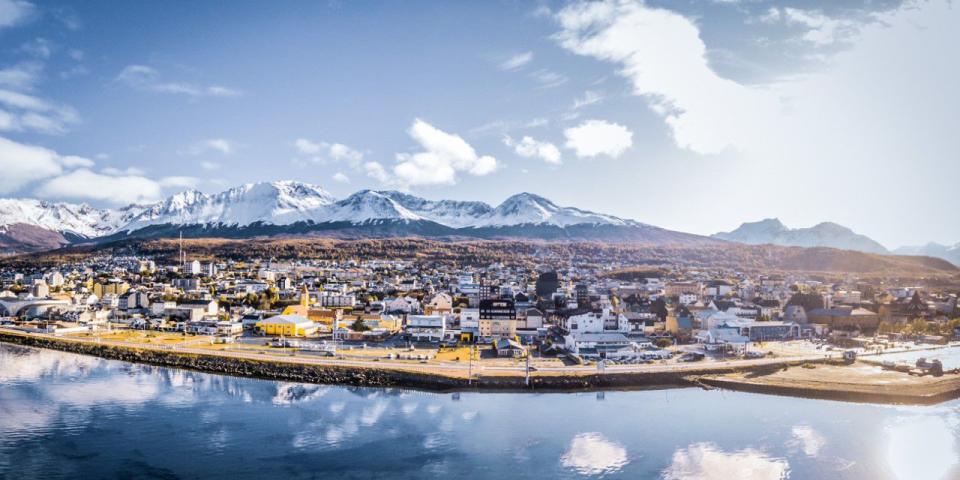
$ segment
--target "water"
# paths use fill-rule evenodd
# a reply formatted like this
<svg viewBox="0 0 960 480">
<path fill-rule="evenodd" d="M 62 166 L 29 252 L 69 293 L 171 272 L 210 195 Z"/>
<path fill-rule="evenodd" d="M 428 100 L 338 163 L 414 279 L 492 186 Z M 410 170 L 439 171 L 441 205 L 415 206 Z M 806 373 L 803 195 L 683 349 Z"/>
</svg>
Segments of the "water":
<svg viewBox="0 0 960 480">
<path fill-rule="evenodd" d="M 894 353 L 883 354 L 877 358 L 884 361 L 905 362 L 913 364 L 920 358 L 925 358 L 930 361 L 936 359 L 941 360 L 944 370 L 948 370 L 960 368 L 960 347 L 953 346 L 945 348 Z"/>
<path fill-rule="evenodd" d="M 0 479 L 61 478 L 430 478 L 609 478 L 800 479 L 821 478 L 886 479 L 960 478 L 960 401 L 929 407 L 880 406 L 695 389 L 565 394 L 439 393 L 308 385 L 210 375 L 0 344 Z"/>
</svg>

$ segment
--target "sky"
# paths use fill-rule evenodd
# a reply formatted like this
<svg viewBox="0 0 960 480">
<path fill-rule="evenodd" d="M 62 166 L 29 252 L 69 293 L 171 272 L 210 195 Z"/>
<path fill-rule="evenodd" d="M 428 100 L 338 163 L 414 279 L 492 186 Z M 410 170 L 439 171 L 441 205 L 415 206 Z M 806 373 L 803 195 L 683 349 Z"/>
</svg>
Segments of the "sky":
<svg viewBox="0 0 960 480">
<path fill-rule="evenodd" d="M 795 228 L 833 220 L 892 248 L 935 241 L 950 244 L 960 241 L 957 186 L 960 175 L 960 67 L 960 6 L 945 0 L 914 1 L 854 0 L 801 1 L 711 0 L 566 2 L 180 1 L 153 2 L 0 0 L 0 196 L 88 203 L 102 208 L 154 201 L 190 187 L 213 193 L 242 183 L 288 179 L 317 184 L 340 198 L 361 189 L 397 189 L 432 199 L 482 200 L 495 205 L 519 191 L 536 193 L 561 204 L 616 215 L 675 230 L 704 234 L 732 230 L 742 222 L 774 217 Z"/>
</svg>

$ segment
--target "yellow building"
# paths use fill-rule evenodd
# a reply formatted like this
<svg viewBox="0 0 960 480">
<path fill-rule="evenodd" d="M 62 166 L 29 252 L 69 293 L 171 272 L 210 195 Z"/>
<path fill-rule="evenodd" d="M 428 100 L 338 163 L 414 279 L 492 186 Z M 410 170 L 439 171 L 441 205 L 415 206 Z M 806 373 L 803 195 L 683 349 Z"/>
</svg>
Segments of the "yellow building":
<svg viewBox="0 0 960 480">
<path fill-rule="evenodd" d="M 294 337 L 298 336 L 302 337 L 315 335 L 318 330 L 318 326 L 306 318 L 298 315 L 280 315 L 268 318 L 254 324 L 258 330 L 267 335 L 286 336 Z"/>
<path fill-rule="evenodd" d="M 130 285 L 126 282 L 120 281 L 106 281 L 108 282 L 96 283 L 92 287 L 93 292 L 98 298 L 102 298 L 106 295 L 123 295 L 130 289 Z"/>
</svg>

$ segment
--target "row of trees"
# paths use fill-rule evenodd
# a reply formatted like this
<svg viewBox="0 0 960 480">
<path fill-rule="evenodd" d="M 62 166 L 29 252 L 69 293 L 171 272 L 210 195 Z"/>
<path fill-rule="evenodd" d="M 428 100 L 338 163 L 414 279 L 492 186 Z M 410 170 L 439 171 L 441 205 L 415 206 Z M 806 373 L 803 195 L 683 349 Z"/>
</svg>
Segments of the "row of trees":
<svg viewBox="0 0 960 480">
<path fill-rule="evenodd" d="M 880 322 L 878 329 L 878 334 L 900 333 L 906 335 L 933 335 L 952 336 L 956 328 L 960 327 L 960 318 L 951 320 L 947 322 L 933 322 L 918 318 L 906 323 L 895 323 L 884 321 Z"/>
</svg>

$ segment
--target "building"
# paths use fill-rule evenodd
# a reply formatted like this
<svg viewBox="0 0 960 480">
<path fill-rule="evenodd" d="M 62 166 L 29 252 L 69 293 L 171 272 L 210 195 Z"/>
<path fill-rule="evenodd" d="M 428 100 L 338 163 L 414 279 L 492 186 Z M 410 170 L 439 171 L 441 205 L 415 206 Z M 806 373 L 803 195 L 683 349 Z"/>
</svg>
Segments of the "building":
<svg viewBox="0 0 960 480">
<path fill-rule="evenodd" d="M 630 332 L 630 323 L 625 315 L 613 312 L 609 307 L 605 309 L 577 315 L 570 316 L 567 321 L 568 328 L 571 334 L 597 333 L 612 332 L 626 333 Z"/>
<path fill-rule="evenodd" d="M 863 308 L 843 307 L 836 307 L 834 308 L 824 308 L 814 309 L 807 312 L 808 322 L 813 323 L 824 324 L 828 326 L 832 329 L 850 330 L 854 329 L 865 330 L 875 330 L 879 324 L 879 316 L 875 313 L 869 310 Z"/>
<path fill-rule="evenodd" d="M 446 333 L 447 317 L 444 315 L 409 315 L 407 318 L 407 323 L 404 328 L 404 333 L 412 339 L 418 341 L 438 342 L 444 339 Z"/>
<path fill-rule="evenodd" d="M 516 312 L 514 302 L 510 300 L 500 299 L 486 299 L 480 301 L 479 308 L 479 336 L 482 338 L 512 338 L 516 337 L 517 321 Z"/>
<path fill-rule="evenodd" d="M 315 335 L 318 330 L 318 326 L 306 318 L 298 315 L 279 315 L 256 322 L 256 328 L 261 332 L 267 335 L 272 335 L 296 337 L 303 337 Z"/>
<path fill-rule="evenodd" d="M 512 339 L 506 338 L 500 338 L 495 341 L 493 345 L 498 357 L 516 358 L 520 358 L 526 355 L 526 349 L 519 343 Z"/>
</svg>

